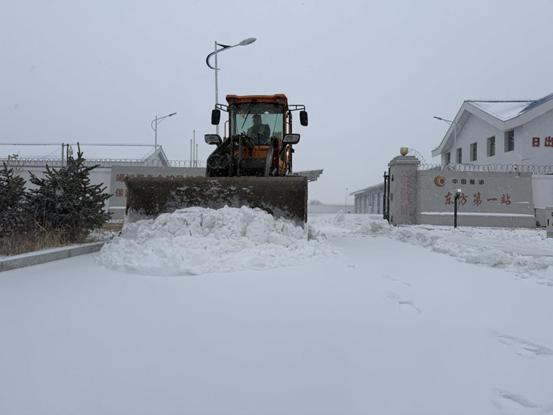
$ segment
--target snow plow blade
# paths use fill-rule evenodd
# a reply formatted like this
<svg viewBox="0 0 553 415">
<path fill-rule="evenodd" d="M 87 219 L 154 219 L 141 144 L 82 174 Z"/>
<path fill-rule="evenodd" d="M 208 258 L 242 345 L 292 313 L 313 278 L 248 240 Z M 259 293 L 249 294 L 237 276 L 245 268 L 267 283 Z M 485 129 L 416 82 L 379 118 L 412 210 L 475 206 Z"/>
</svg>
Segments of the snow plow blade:
<svg viewBox="0 0 553 415">
<path fill-rule="evenodd" d="M 127 220 L 132 222 L 139 219 L 155 217 L 163 213 L 169 213 L 181 208 L 194 207 L 200 207 L 218 209 L 225 206 L 236 207 L 246 206 L 263 209 L 276 217 L 286 218 L 302 226 L 307 222 L 307 178 L 302 176 L 268 177 L 262 177 L 241 176 L 239 177 L 190 177 L 167 178 L 153 177 L 127 177 L 125 181 L 128 191 L 126 211 Z"/>
</svg>

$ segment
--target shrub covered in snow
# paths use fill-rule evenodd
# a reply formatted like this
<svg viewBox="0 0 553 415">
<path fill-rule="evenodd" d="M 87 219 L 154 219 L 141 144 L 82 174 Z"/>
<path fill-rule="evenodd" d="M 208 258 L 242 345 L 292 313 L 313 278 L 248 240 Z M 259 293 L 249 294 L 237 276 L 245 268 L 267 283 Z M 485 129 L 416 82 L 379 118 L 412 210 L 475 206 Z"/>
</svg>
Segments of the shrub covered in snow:
<svg viewBox="0 0 553 415">
<path fill-rule="evenodd" d="M 111 216 L 103 210 L 105 202 L 111 195 L 105 194 L 105 186 L 91 184 L 89 174 L 97 166 L 86 166 L 83 154 L 79 149 L 76 159 L 69 155 L 66 165 L 58 169 L 54 169 L 47 166 L 44 179 L 31 173 L 31 181 L 36 187 L 26 190 L 24 179 L 16 175 L 13 169 L 4 164 L 0 170 L 0 255 L 10 255 L 63 245 L 83 240 L 92 230 L 100 228 Z"/>
<path fill-rule="evenodd" d="M 85 166 L 83 153 L 79 150 L 76 158 L 68 156 L 67 165 L 58 169 L 54 169 L 47 166 L 44 179 L 31 174 L 31 181 L 36 187 L 30 190 L 28 198 L 34 221 L 40 229 L 48 231 L 52 230 L 61 234 L 67 241 L 74 242 L 81 239 L 94 229 L 100 228 L 109 219 L 110 215 L 104 211 L 104 203 L 111 196 L 105 193 L 105 186 L 101 184 L 91 184 L 89 174 L 96 166 Z"/>
<path fill-rule="evenodd" d="M 25 183 L 24 179 L 16 175 L 13 169 L 4 163 L 0 169 L 0 234 L 4 237 L 25 232 L 29 226 L 29 222 L 28 218 L 25 187 Z"/>
</svg>

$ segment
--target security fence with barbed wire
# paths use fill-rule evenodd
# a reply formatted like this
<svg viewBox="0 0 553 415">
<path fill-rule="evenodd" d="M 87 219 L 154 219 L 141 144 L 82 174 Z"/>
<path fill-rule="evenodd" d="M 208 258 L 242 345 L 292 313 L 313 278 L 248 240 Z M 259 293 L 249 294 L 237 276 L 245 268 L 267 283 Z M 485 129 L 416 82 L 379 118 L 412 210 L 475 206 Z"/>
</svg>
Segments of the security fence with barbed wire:
<svg viewBox="0 0 553 415">
<path fill-rule="evenodd" d="M 553 174 L 553 165 L 537 165 L 515 164 L 450 164 L 446 165 L 421 163 L 418 167 L 419 170 L 453 171 L 458 172 L 492 172 L 515 173 L 531 173 L 537 175 L 546 175 Z"/>
</svg>

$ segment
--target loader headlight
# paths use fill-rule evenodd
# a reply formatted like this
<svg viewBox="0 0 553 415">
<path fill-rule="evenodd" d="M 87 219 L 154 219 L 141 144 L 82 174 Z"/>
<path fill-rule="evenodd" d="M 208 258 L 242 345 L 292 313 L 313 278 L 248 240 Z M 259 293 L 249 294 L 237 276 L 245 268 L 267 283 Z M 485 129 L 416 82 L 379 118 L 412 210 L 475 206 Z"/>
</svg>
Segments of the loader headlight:
<svg viewBox="0 0 553 415">
<path fill-rule="evenodd" d="M 286 134 L 283 139 L 283 143 L 286 144 L 297 144 L 300 140 L 300 134 Z"/>
</svg>

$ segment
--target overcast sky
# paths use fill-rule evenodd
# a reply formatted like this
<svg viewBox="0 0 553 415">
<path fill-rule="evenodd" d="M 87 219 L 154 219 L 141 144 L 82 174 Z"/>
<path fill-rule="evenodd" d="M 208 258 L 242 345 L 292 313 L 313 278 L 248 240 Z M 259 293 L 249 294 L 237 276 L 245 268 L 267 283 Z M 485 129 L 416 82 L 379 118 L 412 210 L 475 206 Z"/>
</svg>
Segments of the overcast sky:
<svg viewBox="0 0 553 415">
<path fill-rule="evenodd" d="M 232 45 L 247 37 L 257 37 L 256 43 L 220 53 L 220 102 L 227 93 L 246 94 L 286 93 L 291 103 L 306 104 L 310 119 L 309 127 L 298 127 L 303 139 L 296 147 L 295 170 L 324 168 L 320 181 L 310 185 L 310 198 L 343 204 L 346 186 L 350 192 L 380 182 L 388 161 L 398 153 L 401 146 L 416 148 L 430 163 L 430 151 L 440 143 L 447 126 L 431 116 L 453 117 L 464 99 L 538 98 L 553 92 L 553 0 L 377 1 L 164 1 L 50 1 L 0 0 L 0 142 L 80 142 L 153 143 L 150 121 L 155 115 L 178 111 L 178 115 L 159 124 L 159 140 L 170 159 L 188 159 L 192 130 L 196 128 L 200 159 L 204 160 L 212 148 L 203 143 L 203 133 L 214 131 L 209 121 L 214 99 L 213 73 L 205 64 L 205 56 L 212 50 L 214 40 Z"/>
</svg>

